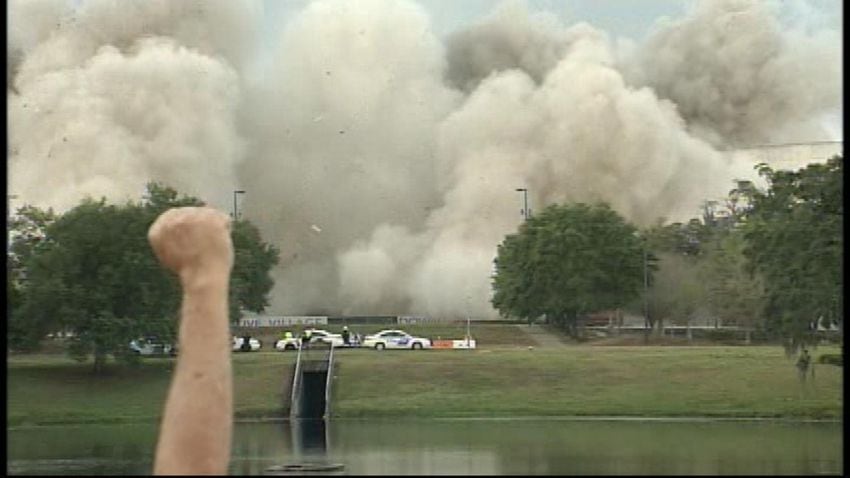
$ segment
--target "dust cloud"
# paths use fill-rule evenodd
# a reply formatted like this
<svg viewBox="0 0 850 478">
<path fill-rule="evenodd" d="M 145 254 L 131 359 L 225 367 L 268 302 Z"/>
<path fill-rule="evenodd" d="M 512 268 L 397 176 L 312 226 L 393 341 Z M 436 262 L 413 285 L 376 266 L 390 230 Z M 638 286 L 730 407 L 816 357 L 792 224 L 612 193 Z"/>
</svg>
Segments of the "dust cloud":
<svg viewBox="0 0 850 478">
<path fill-rule="evenodd" d="M 282 251 L 269 311 L 278 314 L 407 314 L 446 317 L 490 317 L 490 275 L 497 244 L 521 223 L 522 198 L 515 188 L 528 188 L 532 211 L 554 202 L 605 201 L 638 225 L 695 217 L 702 201 L 726 195 L 734 178 L 753 177 L 752 164 L 722 151 L 757 142 L 822 139 L 830 134 L 818 121 L 841 107 L 838 31 L 787 26 L 771 6 L 753 1 L 699 2 L 681 18 L 660 20 L 644 41 L 616 38 L 588 23 L 565 24 L 553 13 L 531 11 L 522 1 L 494 4 L 493 12 L 442 39 L 436 34 L 426 9 L 409 0 L 318 0 L 298 5 L 268 34 L 261 1 L 102 1 L 14 0 L 8 7 L 9 191 L 28 203 L 66 210 L 88 195 L 116 200 L 137 199 L 150 179 L 161 181 L 230 211 L 233 189 L 246 189 L 238 208 Z"/>
</svg>

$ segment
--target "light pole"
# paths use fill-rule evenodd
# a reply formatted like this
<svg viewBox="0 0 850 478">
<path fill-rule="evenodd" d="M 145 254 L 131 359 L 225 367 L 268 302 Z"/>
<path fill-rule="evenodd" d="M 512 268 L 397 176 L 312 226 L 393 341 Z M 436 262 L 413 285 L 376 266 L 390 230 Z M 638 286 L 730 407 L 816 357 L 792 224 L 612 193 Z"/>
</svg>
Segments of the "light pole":
<svg viewBox="0 0 850 478">
<path fill-rule="evenodd" d="M 11 214 L 11 200 L 13 199 L 17 199 L 19 195 L 13 194 L 8 194 L 7 197 L 7 227 Z"/>
<path fill-rule="evenodd" d="M 516 191 L 518 192 L 522 192 L 524 197 L 524 207 L 522 211 L 523 216 L 526 221 L 528 220 L 529 214 L 527 196 L 528 191 L 527 188 L 517 188 Z"/>
<path fill-rule="evenodd" d="M 644 285 L 644 302 L 645 324 L 644 341 L 648 344 L 649 332 L 649 316 L 648 293 L 648 256 L 646 239 L 644 237 L 643 252 Z"/>
<path fill-rule="evenodd" d="M 234 221 L 238 220 L 237 198 L 238 193 L 239 194 L 245 194 L 246 190 L 234 190 L 233 193 L 233 219 Z"/>
<path fill-rule="evenodd" d="M 647 253 L 646 246 L 644 246 L 643 254 L 644 284 L 644 305 L 645 319 L 645 323 L 648 327 L 649 320 L 648 303 L 648 274 Z"/>
</svg>

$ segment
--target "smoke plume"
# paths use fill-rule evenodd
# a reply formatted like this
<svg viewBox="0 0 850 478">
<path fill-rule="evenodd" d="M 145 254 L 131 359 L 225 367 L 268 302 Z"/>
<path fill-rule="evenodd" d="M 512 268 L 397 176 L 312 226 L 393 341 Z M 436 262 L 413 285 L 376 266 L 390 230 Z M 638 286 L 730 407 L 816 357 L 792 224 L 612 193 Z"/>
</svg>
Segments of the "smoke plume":
<svg viewBox="0 0 850 478">
<path fill-rule="evenodd" d="M 506 2 L 475 23 L 442 39 L 435 34 L 426 10 L 410 0 L 315 0 L 284 18 L 273 39 L 262 33 L 262 4 L 226 1 L 69 2 L 40 0 L 11 3 L 8 66 L 10 192 L 33 204 L 66 209 L 87 195 L 118 200 L 138 197 L 147 181 L 159 180 L 228 210 L 233 189 L 245 189 L 239 208 L 281 252 L 270 312 L 282 314 L 411 314 L 447 317 L 496 315 L 489 304 L 492 263 L 499 242 L 520 225 L 522 198 L 514 189 L 527 187 L 533 212 L 551 203 L 605 201 L 637 225 L 694 217 L 702 201 L 725 195 L 733 178 L 752 177 L 752 163 L 722 152 L 723 148 L 774 140 L 820 139 L 819 119 L 840 106 L 840 48 L 835 30 L 786 28 L 775 11 L 756 1 L 700 2 L 682 18 L 661 20 L 644 42 L 624 41 L 586 23 L 565 25 L 553 14 L 533 12 L 522 2 Z"/>
<path fill-rule="evenodd" d="M 10 4 L 10 25 L 14 25 L 10 50 L 20 52 L 8 93 L 10 191 L 33 203 L 48 205 L 62 209 L 72 206 L 86 195 L 116 199 L 138 198 L 149 180 L 164 181 L 186 192 L 208 197 L 232 188 L 236 167 L 243 160 L 244 140 L 236 130 L 235 116 L 242 94 L 237 64 L 250 27 L 249 10 L 235 8 L 231 1 L 139 2 L 88 1 L 73 9 L 67 2 L 17 1 Z"/>
<path fill-rule="evenodd" d="M 821 140 L 831 139 L 820 123 L 818 114 L 841 104 L 841 40 L 839 31 L 824 29 L 807 32 L 804 25 L 783 25 L 771 10 L 771 5 L 761 0 L 722 0 L 698 2 L 685 18 L 660 20 L 635 59 L 630 59 L 637 64 L 627 68 L 635 84 L 650 86 L 660 97 L 672 100 L 687 123 L 690 132 L 719 146 L 748 146 L 767 143 Z"/>
</svg>

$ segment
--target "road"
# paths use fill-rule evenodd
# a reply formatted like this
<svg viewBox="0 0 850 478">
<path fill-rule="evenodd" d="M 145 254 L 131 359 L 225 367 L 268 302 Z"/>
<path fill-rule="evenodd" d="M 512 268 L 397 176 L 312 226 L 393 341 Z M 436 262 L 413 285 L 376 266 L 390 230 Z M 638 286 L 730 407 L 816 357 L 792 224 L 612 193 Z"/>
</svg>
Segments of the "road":
<svg viewBox="0 0 850 478">
<path fill-rule="evenodd" d="M 541 325 L 518 325 L 519 328 L 530 336 L 537 344 L 540 348 L 550 348 L 563 347 L 567 346 L 559 337 L 548 331 L 546 327 Z"/>
</svg>

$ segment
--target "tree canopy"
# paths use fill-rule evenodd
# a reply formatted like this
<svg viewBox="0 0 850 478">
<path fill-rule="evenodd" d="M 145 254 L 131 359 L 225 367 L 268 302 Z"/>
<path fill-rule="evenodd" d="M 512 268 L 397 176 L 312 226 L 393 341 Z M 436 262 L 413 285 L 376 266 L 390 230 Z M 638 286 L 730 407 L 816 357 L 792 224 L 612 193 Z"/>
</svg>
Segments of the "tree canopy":
<svg viewBox="0 0 850 478">
<path fill-rule="evenodd" d="M 765 280 L 766 296 L 765 316 L 769 326 L 787 338 L 791 349 L 813 342 L 817 325 L 843 325 L 843 280 L 842 271 L 843 249 L 843 156 L 838 155 L 823 163 L 811 164 L 797 171 L 776 171 L 762 164 L 759 172 L 767 181 L 769 187 L 763 191 L 758 190 L 753 193 L 751 209 L 747 215 L 744 230 L 746 245 L 744 252 L 750 261 L 752 271 L 758 271 Z"/>
<path fill-rule="evenodd" d="M 515 234 L 508 235 L 499 246 L 493 283 L 494 295 L 491 303 L 504 316 L 515 316 L 531 320 L 541 316 L 566 327 L 575 335 L 577 318 L 586 313 L 619 307 L 637 295 L 642 287 L 644 274 L 643 247 L 635 227 L 629 224 L 606 204 L 591 205 L 579 203 L 564 205 L 550 205 L 538 215 L 528 219 Z"/>
<path fill-rule="evenodd" d="M 659 334 L 662 330 L 665 322 L 669 322 L 689 324 L 694 313 L 705 304 L 705 289 L 699 273 L 700 269 L 700 263 L 698 258 L 684 254 L 679 254 L 668 252 L 660 252 L 657 264 L 658 269 L 648 290 L 647 304 L 652 327 L 658 324 L 656 330 Z"/>
<path fill-rule="evenodd" d="M 743 233 L 735 229 L 719 232 L 707 247 L 706 253 L 701 265 L 700 274 L 707 293 L 708 309 L 725 324 L 733 324 L 751 329 L 763 325 L 765 300 L 764 281 L 759 271 L 750 271 L 744 252 L 746 244 Z M 747 336 L 749 342 L 750 335 L 748 331 Z"/>
<path fill-rule="evenodd" d="M 101 369 L 107 354 L 122 356 L 128 353 L 128 342 L 142 334 L 155 334 L 166 340 L 174 339 L 180 299 L 180 288 L 176 277 L 159 265 L 147 241 L 147 231 L 157 216 L 169 208 L 203 204 L 196 198 L 180 195 L 172 188 L 152 182 L 142 202 L 119 205 L 88 199 L 60 216 L 28 206 L 19 210 L 11 226 L 16 233 L 9 254 L 9 267 L 14 270 L 17 280 L 10 290 L 15 299 L 10 315 L 9 346 L 14 349 L 32 349 L 48 332 L 60 330 L 72 332 L 69 353 L 80 360 L 94 354 L 96 371 Z M 273 284 L 268 272 L 277 262 L 278 252 L 276 248 L 263 242 L 257 229 L 246 220 L 233 224 L 234 266 L 231 278 L 231 318 L 238 319 L 240 309 L 262 311 L 267 304 L 267 295 Z"/>
</svg>

